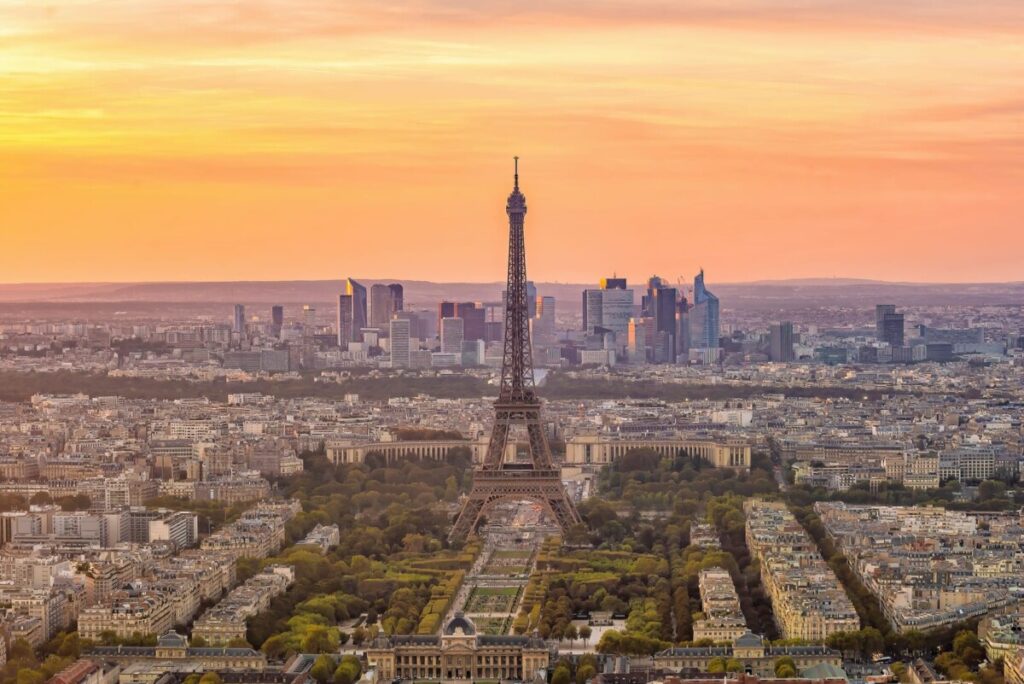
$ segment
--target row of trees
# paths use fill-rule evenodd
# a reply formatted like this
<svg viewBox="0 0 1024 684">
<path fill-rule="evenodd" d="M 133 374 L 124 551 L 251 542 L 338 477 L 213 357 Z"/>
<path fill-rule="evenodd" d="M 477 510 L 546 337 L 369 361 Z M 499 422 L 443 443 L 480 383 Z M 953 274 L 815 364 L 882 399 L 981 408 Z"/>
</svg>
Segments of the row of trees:
<svg viewBox="0 0 1024 684">
<path fill-rule="evenodd" d="M 249 623 L 248 640 L 274 658 L 293 652 L 331 652 L 348 636 L 359 643 L 378 632 L 389 634 L 414 634 L 446 608 L 454 574 L 472 564 L 474 549 L 445 549 L 448 514 L 442 502 L 448 488 L 462 489 L 467 483 L 465 463 L 457 457 L 450 462 L 404 462 L 376 467 L 369 465 L 330 465 L 321 454 L 304 454 L 305 473 L 285 483 L 284 494 L 300 499 L 304 511 L 288 522 L 287 533 L 290 540 L 301 539 L 314 524 L 339 524 L 341 543 L 328 554 L 293 545 L 278 557 L 262 560 L 260 566 L 281 562 L 296 565 L 296 583 L 288 592 L 274 599 L 266 612 Z M 368 624 L 345 635 L 339 634 L 337 624 L 366 612 Z"/>
</svg>

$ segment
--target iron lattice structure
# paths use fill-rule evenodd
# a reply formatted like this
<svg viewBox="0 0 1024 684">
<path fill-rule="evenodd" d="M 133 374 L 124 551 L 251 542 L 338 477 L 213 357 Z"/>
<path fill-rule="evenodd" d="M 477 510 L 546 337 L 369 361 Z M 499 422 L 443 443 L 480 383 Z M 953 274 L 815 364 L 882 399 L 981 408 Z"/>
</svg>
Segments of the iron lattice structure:
<svg viewBox="0 0 1024 684">
<path fill-rule="evenodd" d="M 514 188 L 507 201 L 506 212 L 509 218 L 509 252 L 505 308 L 504 351 L 500 390 L 495 406 L 495 422 L 484 461 L 475 468 L 473 485 L 449 534 L 449 540 L 464 539 L 476 531 L 482 517 L 497 504 L 504 501 L 531 500 L 540 503 L 563 530 L 583 522 L 562 483 L 559 469 L 554 466 L 549 445 L 541 422 L 541 404 L 535 389 L 530 336 L 524 234 L 524 218 L 527 210 L 525 197 L 518 186 L 518 157 L 516 157 Z M 512 428 L 518 424 L 526 428 L 530 463 L 506 463 L 504 457 Z"/>
</svg>

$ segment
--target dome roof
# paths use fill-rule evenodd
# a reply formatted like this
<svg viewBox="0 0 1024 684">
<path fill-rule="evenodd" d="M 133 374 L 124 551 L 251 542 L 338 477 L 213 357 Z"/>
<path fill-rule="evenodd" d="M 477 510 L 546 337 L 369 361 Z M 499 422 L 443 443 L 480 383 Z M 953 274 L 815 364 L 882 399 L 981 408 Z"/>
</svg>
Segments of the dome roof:
<svg viewBox="0 0 1024 684">
<path fill-rule="evenodd" d="M 734 642 L 734 646 L 741 647 L 761 647 L 763 644 L 763 638 L 749 631 L 748 631 L 736 638 Z"/>
<path fill-rule="evenodd" d="M 169 631 L 158 637 L 157 645 L 162 647 L 185 648 L 188 646 L 186 637 L 174 631 Z"/>
<path fill-rule="evenodd" d="M 476 635 L 475 625 L 459 611 L 450 622 L 444 627 L 444 635 L 452 635 L 460 633 L 467 635 Z"/>
</svg>

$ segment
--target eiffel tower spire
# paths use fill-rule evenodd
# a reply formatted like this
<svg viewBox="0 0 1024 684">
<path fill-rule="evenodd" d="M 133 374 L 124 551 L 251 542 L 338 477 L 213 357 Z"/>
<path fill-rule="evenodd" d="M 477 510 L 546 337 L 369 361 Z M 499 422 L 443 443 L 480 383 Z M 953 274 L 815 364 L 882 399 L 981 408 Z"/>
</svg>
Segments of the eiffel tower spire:
<svg viewBox="0 0 1024 684">
<path fill-rule="evenodd" d="M 475 468 L 473 486 L 449 534 L 451 540 L 462 539 L 475 531 L 482 516 L 496 504 L 503 501 L 532 500 L 540 503 L 564 531 L 582 520 L 561 482 L 560 471 L 554 466 L 541 418 L 541 403 L 536 394 L 533 374 L 532 351 L 529 332 L 524 226 L 526 199 L 519 188 L 518 157 L 515 157 L 514 189 L 507 199 L 506 210 L 509 220 L 509 250 L 505 310 L 504 352 L 499 396 L 495 404 L 495 421 L 484 462 Z M 506 463 L 504 457 L 513 425 L 522 425 L 526 429 L 530 459 L 528 464 Z"/>
</svg>

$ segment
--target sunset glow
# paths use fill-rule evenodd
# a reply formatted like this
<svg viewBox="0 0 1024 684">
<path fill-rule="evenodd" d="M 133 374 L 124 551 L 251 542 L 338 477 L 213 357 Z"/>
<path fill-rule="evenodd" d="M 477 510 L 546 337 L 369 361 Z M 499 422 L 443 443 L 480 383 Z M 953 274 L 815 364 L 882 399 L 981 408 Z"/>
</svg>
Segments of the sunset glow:
<svg viewBox="0 0 1024 684">
<path fill-rule="evenodd" d="M 488 281 L 503 278 L 508 225 L 502 208 L 517 153 L 529 207 L 530 277 L 587 283 L 614 271 L 638 280 L 656 272 L 672 278 L 704 268 L 716 282 L 815 275 L 932 281 L 1023 280 L 1024 269 L 1024 3 L 1008 0 L 883 0 L 637 2 L 374 0 L 0 0 L 0 282 L 358 278 Z"/>
</svg>

